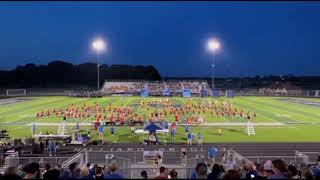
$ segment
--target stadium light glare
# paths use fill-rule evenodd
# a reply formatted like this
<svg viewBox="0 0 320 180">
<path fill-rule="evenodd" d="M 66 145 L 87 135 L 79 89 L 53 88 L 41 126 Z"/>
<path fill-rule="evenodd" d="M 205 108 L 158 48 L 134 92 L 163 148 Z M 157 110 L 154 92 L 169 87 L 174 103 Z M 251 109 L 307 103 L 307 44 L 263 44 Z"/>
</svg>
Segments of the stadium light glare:
<svg viewBox="0 0 320 180">
<path fill-rule="evenodd" d="M 104 39 L 98 38 L 97 39 L 93 41 L 92 45 L 93 49 L 97 51 L 97 52 L 101 52 L 101 51 L 105 50 L 105 46 L 106 46 L 104 41 L 102 40 Z"/>
<path fill-rule="evenodd" d="M 220 43 L 217 39 L 213 38 L 212 38 L 208 40 L 207 47 L 210 52 L 214 53 L 218 51 L 221 47 Z"/>
</svg>

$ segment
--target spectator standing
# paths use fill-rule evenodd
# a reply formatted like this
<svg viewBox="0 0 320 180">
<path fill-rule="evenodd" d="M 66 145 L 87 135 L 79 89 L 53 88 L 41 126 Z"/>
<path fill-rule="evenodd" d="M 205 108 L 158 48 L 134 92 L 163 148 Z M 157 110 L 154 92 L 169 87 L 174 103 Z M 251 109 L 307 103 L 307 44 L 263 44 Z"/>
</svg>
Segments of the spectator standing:
<svg viewBox="0 0 320 180">
<path fill-rule="evenodd" d="M 23 178 L 17 174 L 17 170 L 16 167 L 10 167 L 5 170 L 7 171 L 5 171 L 3 176 L 0 176 L 0 179 L 6 179 L 19 180 Z"/>
<path fill-rule="evenodd" d="M 110 128 L 110 132 L 113 137 L 114 137 L 115 129 L 112 125 Z"/>
<path fill-rule="evenodd" d="M 112 162 L 109 167 L 110 172 L 111 173 L 105 176 L 104 175 L 104 179 L 123 179 L 123 177 L 119 174 L 117 172 L 117 166 L 115 162 Z"/>
<path fill-rule="evenodd" d="M 269 179 L 286 179 L 288 178 L 287 173 L 287 167 L 286 163 L 282 160 L 279 159 L 277 160 L 272 161 L 273 166 L 273 170 L 274 174 L 269 177 Z"/>
<path fill-rule="evenodd" d="M 146 171 L 144 169 L 142 172 L 141 170 L 141 175 L 142 179 L 148 179 L 148 176 Z"/>
<path fill-rule="evenodd" d="M 170 134 L 171 136 L 171 141 L 173 144 L 175 137 L 175 128 L 171 128 Z"/>
<path fill-rule="evenodd" d="M 210 147 L 208 150 L 208 157 L 211 161 L 211 164 L 214 164 L 215 162 L 215 158 L 217 150 L 215 147 Z"/>
<path fill-rule="evenodd" d="M 154 178 L 156 179 L 168 179 L 168 175 L 167 170 L 166 168 L 162 166 L 163 167 L 160 167 L 159 171 L 159 175 Z"/>
<path fill-rule="evenodd" d="M 207 179 L 207 174 L 208 170 L 207 172 L 207 167 L 205 163 L 198 163 L 196 167 L 196 171 L 197 179 Z"/>
<path fill-rule="evenodd" d="M 299 179 L 298 172 L 297 168 L 295 166 L 291 165 L 289 165 L 288 168 L 288 177 L 291 179 Z"/>
<path fill-rule="evenodd" d="M 104 175 L 102 169 L 102 167 L 97 167 L 95 170 L 94 179 L 104 179 Z"/>
<path fill-rule="evenodd" d="M 187 135 L 187 145 L 192 145 L 192 136 L 191 132 L 188 132 Z"/>
<path fill-rule="evenodd" d="M 178 179 L 178 174 L 176 170 L 174 169 L 172 169 L 169 174 L 170 175 L 170 179 Z"/>
<path fill-rule="evenodd" d="M 198 132 L 198 146 L 200 146 L 201 148 L 202 144 L 202 136 L 201 132 Z"/>
<path fill-rule="evenodd" d="M 211 173 L 208 175 L 208 179 L 216 179 L 220 178 L 221 170 L 220 171 L 220 166 L 218 164 L 214 164 L 212 167 Z"/>
<path fill-rule="evenodd" d="M 26 173 L 24 177 L 24 179 L 39 179 L 40 177 L 40 167 L 38 163 L 31 163 L 27 165 L 26 165 L 24 169 L 25 173 Z"/>
</svg>

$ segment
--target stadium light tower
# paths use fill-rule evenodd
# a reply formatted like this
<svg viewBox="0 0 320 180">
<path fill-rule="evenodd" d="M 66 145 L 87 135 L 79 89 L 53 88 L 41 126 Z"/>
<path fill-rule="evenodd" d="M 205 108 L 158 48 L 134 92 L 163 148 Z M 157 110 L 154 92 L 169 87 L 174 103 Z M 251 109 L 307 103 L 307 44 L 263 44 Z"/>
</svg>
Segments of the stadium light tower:
<svg viewBox="0 0 320 180">
<path fill-rule="evenodd" d="M 95 50 L 97 54 L 97 89 L 99 92 L 100 86 L 100 79 L 99 66 L 100 68 L 99 59 L 100 53 L 104 51 L 105 50 L 105 46 L 106 46 L 104 41 L 102 40 L 104 39 L 98 38 L 96 39 L 92 42 L 92 46 L 93 50 Z"/>
<path fill-rule="evenodd" d="M 217 39 L 213 38 L 210 38 L 207 43 L 207 50 L 211 53 L 213 54 L 212 67 L 212 91 L 214 88 L 214 75 L 215 63 L 214 59 L 215 61 L 214 55 L 219 51 L 221 47 L 220 43 Z"/>
</svg>

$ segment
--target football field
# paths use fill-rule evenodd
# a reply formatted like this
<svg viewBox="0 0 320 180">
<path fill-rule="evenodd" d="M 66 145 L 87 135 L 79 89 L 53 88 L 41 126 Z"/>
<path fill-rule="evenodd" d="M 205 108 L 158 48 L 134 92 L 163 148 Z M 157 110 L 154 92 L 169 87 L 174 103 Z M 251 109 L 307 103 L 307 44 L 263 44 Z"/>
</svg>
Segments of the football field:
<svg viewBox="0 0 320 180">
<path fill-rule="evenodd" d="M 265 97 L 247 97 L 221 98 L 218 99 L 219 104 L 224 101 L 239 109 L 243 109 L 245 113 L 250 112 L 255 112 L 256 116 L 253 120 L 256 135 L 252 136 L 247 136 L 245 123 L 246 119 L 216 116 L 209 113 L 200 113 L 204 120 L 203 124 L 195 126 L 190 126 L 189 130 L 196 135 L 198 132 L 202 132 L 204 142 L 315 142 L 320 141 L 319 131 L 320 129 L 320 99 L 312 98 Z M 102 107 L 106 107 L 110 104 L 115 107 L 123 106 L 132 108 L 134 112 L 145 117 L 149 117 L 150 112 L 163 110 L 158 106 L 146 108 L 141 108 L 139 104 L 141 100 L 150 101 L 166 100 L 166 98 L 158 98 L 150 97 L 146 98 L 136 97 L 115 97 L 93 98 L 72 98 L 60 96 L 52 96 L 50 97 L 28 97 L 0 100 L 0 125 L 1 129 L 8 129 L 10 138 L 23 138 L 31 136 L 31 124 L 36 122 L 36 134 L 48 132 L 53 133 L 57 133 L 58 129 L 58 124 L 64 120 L 60 117 L 36 118 L 36 114 L 41 111 L 45 111 L 49 109 L 61 109 L 72 106 L 79 107 L 84 104 L 89 105 L 99 104 Z M 112 143 L 121 142 L 128 142 L 137 143 L 142 141 L 143 137 L 138 135 L 132 138 L 130 136 L 130 127 L 117 127 L 115 129 L 115 137 L 111 136 L 108 127 L 105 128 L 105 140 Z M 187 98 L 173 97 L 168 99 L 173 102 L 173 107 L 179 107 L 183 104 L 190 103 L 197 104 L 206 103 L 209 99 L 213 102 L 213 98 Z M 89 128 L 93 139 L 98 139 L 98 132 L 93 130 L 91 123 L 94 119 L 84 119 L 80 121 L 81 134 L 85 134 Z M 186 135 L 182 121 L 177 127 L 175 142 L 186 142 Z M 70 134 L 75 125 L 77 118 L 67 118 L 67 134 Z M 174 114 L 169 114 L 164 118 L 170 122 L 174 122 Z M 217 129 L 222 129 L 222 135 L 218 136 Z M 170 134 L 166 138 L 170 143 Z M 184 114 L 179 118 L 184 119 L 186 115 Z"/>
</svg>

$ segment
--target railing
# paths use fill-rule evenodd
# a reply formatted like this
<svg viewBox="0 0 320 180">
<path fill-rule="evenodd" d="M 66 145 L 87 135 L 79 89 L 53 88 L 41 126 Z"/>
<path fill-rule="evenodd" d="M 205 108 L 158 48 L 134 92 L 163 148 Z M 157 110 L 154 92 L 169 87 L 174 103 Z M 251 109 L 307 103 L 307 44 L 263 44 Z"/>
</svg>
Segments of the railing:
<svg viewBox="0 0 320 180">
<path fill-rule="evenodd" d="M 82 150 L 73 156 L 69 158 L 65 161 L 62 163 L 61 164 L 63 168 L 67 168 L 69 165 L 75 162 L 77 162 L 80 166 L 86 164 L 87 162 L 87 151 L 88 150 L 84 149 Z"/>
<path fill-rule="evenodd" d="M 40 167 L 40 169 L 44 168 L 45 164 L 49 163 L 52 166 L 56 166 L 61 164 L 70 158 L 66 157 L 15 157 L 7 156 L 5 160 L 5 166 L 6 168 L 11 167 L 16 167 L 19 165 L 24 166 L 30 163 L 34 162 L 39 163 Z"/>
<path fill-rule="evenodd" d="M 304 152 L 296 151 L 296 155 L 298 155 L 302 157 L 303 159 L 304 157 L 304 163 L 309 164 L 317 164 L 317 160 L 319 155 L 320 157 L 320 152 Z"/>
<path fill-rule="evenodd" d="M 246 158 L 254 162 L 261 163 L 267 160 L 273 160 L 280 159 L 284 161 L 289 163 L 290 164 L 297 164 L 297 157 L 295 156 L 246 156 Z"/>
<path fill-rule="evenodd" d="M 251 162 L 248 157 L 245 157 L 238 153 L 232 149 L 228 149 L 230 150 L 227 150 L 227 153 L 226 158 L 229 160 L 231 160 L 232 164 L 238 166 L 236 167 L 241 167 L 247 162 Z"/>
</svg>

